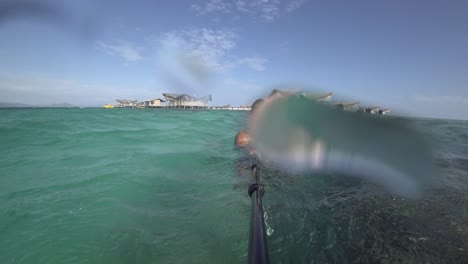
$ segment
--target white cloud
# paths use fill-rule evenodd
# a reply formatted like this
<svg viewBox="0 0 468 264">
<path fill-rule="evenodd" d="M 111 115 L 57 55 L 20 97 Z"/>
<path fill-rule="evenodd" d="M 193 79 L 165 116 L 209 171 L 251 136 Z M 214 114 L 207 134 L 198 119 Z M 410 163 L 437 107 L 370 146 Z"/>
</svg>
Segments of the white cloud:
<svg viewBox="0 0 468 264">
<path fill-rule="evenodd" d="M 192 9 L 196 11 L 199 15 L 204 15 L 208 13 L 215 12 L 227 12 L 232 8 L 232 4 L 226 1 L 222 0 L 208 0 L 204 5 L 194 4 L 192 5 Z"/>
<path fill-rule="evenodd" d="M 200 29 L 194 29 L 186 31 L 175 31 L 164 34 L 161 40 L 164 52 L 170 55 L 176 53 L 179 61 L 189 65 L 200 67 L 208 71 L 221 72 L 225 72 L 241 65 L 246 65 L 253 70 L 260 71 L 264 71 L 267 59 L 258 56 L 252 57 L 240 57 L 233 54 L 235 48 L 239 39 L 238 35 L 232 30 L 215 30 L 204 28 Z"/>
<path fill-rule="evenodd" d="M 452 95 L 441 95 L 437 96 L 415 96 L 415 100 L 420 102 L 435 103 L 444 103 L 448 104 L 453 103 L 468 103 L 468 97 L 466 96 Z"/>
<path fill-rule="evenodd" d="M 215 30 L 204 28 L 185 31 L 177 31 L 166 33 L 160 41 L 165 49 L 171 49 L 182 54 L 186 60 L 198 61 L 201 64 L 210 69 L 217 71 L 223 71 L 229 68 L 231 66 L 223 60 L 225 57 L 227 52 L 233 49 L 236 45 L 238 37 L 233 31 L 227 30 Z"/>
<path fill-rule="evenodd" d="M 267 59 L 260 57 L 246 57 L 238 60 L 238 64 L 242 65 L 246 65 L 250 68 L 256 71 L 264 71 L 265 69 L 265 64 L 267 63 Z"/>
<path fill-rule="evenodd" d="M 244 1 L 238 0 L 236 3 L 237 10 L 242 12 L 246 14 L 257 16 L 269 22 L 273 21 L 278 18 L 281 12 L 280 4 L 280 0 L 260 0 Z M 239 8 L 239 4 L 242 2 L 241 7 L 243 8 Z"/>
<path fill-rule="evenodd" d="M 306 0 L 293 0 L 288 3 L 285 10 L 288 12 L 292 12 L 298 9 L 304 4 L 305 4 Z"/>
<path fill-rule="evenodd" d="M 264 71 L 266 67 L 267 59 L 259 56 L 240 56 L 236 54 L 236 48 L 240 39 L 234 30 L 216 30 L 205 28 L 196 29 L 168 32 L 157 39 L 158 47 L 156 56 L 157 72 L 158 78 L 176 92 L 183 92 L 201 96 L 220 88 L 219 85 L 223 79 L 230 78 L 236 73 L 233 71 L 243 66 L 247 69 L 258 71 Z"/>
<path fill-rule="evenodd" d="M 97 41 L 96 44 L 98 48 L 108 54 L 113 56 L 117 56 L 122 58 L 129 62 L 134 62 L 143 59 L 143 58 L 139 51 L 129 43 L 125 42 L 121 42 L 117 44 L 108 44 L 101 41 Z"/>
<path fill-rule="evenodd" d="M 226 72 L 232 67 L 226 59 L 228 53 L 235 48 L 238 37 L 232 30 L 215 30 L 204 28 L 180 31 L 174 31 L 166 33 L 157 39 L 156 67 L 158 77 L 175 92 L 183 92 L 198 96 L 203 96 L 207 91 L 212 89 L 213 73 L 219 73 Z"/>
<path fill-rule="evenodd" d="M 234 40 L 237 36 L 228 31 L 218 31 L 206 29 L 199 29 L 195 30 L 171 32 L 164 34 L 160 42 L 160 47 L 156 58 L 158 75 L 170 88 L 176 92 L 183 92 L 198 96 L 202 96 L 211 89 L 212 72 L 222 72 L 227 70 L 228 65 L 223 62 L 222 59 L 227 51 L 235 46 Z"/>
<path fill-rule="evenodd" d="M 221 13 L 235 13 L 244 15 L 248 15 L 255 18 L 259 18 L 267 22 L 271 22 L 279 18 L 282 14 L 292 12 L 301 7 L 307 0 L 293 0 L 289 1 L 273 0 L 208 0 L 201 4 L 196 4 L 192 5 L 192 9 L 199 15 L 203 15 Z"/>
</svg>

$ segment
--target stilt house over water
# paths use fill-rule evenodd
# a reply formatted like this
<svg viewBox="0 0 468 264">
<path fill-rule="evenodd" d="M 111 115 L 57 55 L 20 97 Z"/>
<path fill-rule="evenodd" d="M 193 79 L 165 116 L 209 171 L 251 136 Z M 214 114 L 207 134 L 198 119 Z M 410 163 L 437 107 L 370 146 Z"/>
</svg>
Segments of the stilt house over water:
<svg viewBox="0 0 468 264">
<path fill-rule="evenodd" d="M 212 100 L 211 95 L 206 96 L 204 97 L 196 98 L 186 94 L 185 94 L 184 94 L 162 93 L 165 98 L 167 102 L 167 106 L 170 107 L 207 107 L 209 102 Z"/>
<path fill-rule="evenodd" d="M 149 101 L 144 101 L 144 107 L 153 108 L 165 107 L 166 105 L 166 101 L 160 98 L 155 98 L 157 99 L 147 100 Z"/>
</svg>

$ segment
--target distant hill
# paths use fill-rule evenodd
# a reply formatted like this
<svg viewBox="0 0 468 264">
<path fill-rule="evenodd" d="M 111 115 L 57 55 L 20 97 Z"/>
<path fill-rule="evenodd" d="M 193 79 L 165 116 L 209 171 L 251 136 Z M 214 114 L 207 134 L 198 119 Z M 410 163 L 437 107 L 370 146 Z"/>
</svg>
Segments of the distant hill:
<svg viewBox="0 0 468 264">
<path fill-rule="evenodd" d="M 46 107 L 44 108 L 51 107 L 55 107 L 59 108 L 64 107 L 62 108 L 77 107 L 75 106 L 67 103 L 63 103 L 44 105 L 33 105 L 21 103 L 9 102 L 0 102 L 0 108 L 33 108 Z"/>
<path fill-rule="evenodd" d="M 34 107 L 36 106 L 20 103 L 4 102 L 0 102 L 0 108 L 18 108 L 25 107 L 23 108 L 30 107 Z"/>
</svg>

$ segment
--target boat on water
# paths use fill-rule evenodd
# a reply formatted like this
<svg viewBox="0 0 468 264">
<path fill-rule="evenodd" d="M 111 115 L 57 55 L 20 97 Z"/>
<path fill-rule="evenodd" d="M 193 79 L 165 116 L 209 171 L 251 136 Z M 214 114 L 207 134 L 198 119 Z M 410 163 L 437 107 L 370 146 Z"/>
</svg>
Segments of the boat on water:
<svg viewBox="0 0 468 264">
<path fill-rule="evenodd" d="M 110 108 L 114 108 L 114 105 L 110 104 L 106 104 L 108 105 L 103 105 L 103 108 L 110 109 Z"/>
</svg>

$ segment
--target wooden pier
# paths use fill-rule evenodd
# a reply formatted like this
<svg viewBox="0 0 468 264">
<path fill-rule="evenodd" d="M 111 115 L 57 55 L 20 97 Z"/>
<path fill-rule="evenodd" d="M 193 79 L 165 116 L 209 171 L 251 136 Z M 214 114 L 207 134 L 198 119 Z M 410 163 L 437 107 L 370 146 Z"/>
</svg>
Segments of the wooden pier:
<svg viewBox="0 0 468 264">
<path fill-rule="evenodd" d="M 243 106 L 239 107 L 215 106 L 143 106 L 129 106 L 125 107 L 119 106 L 114 107 L 117 108 L 130 108 L 149 109 L 147 108 L 154 109 L 175 109 L 196 110 L 217 110 L 236 111 L 250 111 L 252 107 Z"/>
</svg>

